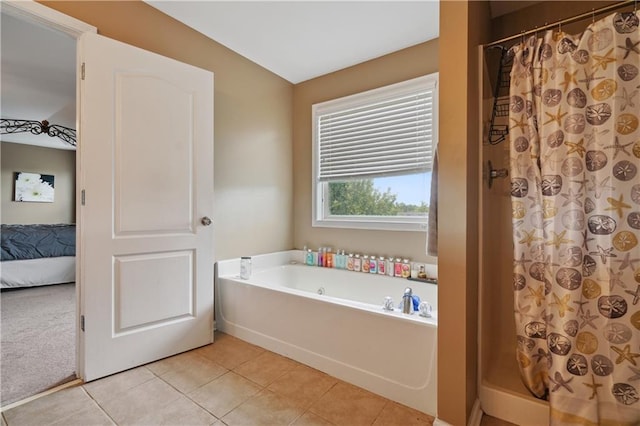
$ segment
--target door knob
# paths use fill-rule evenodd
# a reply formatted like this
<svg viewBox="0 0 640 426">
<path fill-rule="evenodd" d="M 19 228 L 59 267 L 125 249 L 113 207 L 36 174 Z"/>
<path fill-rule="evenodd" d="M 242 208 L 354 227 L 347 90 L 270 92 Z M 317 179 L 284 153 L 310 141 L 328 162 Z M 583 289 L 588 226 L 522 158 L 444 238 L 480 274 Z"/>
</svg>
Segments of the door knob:
<svg viewBox="0 0 640 426">
<path fill-rule="evenodd" d="M 202 225 L 206 226 L 210 226 L 212 224 L 212 220 L 208 217 L 206 216 L 201 219 L 201 221 Z"/>
</svg>

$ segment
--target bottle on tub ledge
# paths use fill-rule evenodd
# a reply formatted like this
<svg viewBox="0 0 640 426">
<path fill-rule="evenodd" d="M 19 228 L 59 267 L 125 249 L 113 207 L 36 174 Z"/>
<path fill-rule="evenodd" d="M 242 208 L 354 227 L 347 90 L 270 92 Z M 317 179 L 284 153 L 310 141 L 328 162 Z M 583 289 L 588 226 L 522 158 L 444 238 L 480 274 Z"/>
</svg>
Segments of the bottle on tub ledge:
<svg viewBox="0 0 640 426">
<path fill-rule="evenodd" d="M 338 249 L 336 254 L 335 257 L 335 268 L 340 269 L 346 269 L 346 257 L 344 254 L 344 250 L 342 250 Z"/>
<path fill-rule="evenodd" d="M 309 266 L 315 266 L 316 262 L 315 255 L 314 257 L 314 253 L 311 249 L 307 249 L 305 256 L 305 264 Z"/>
<path fill-rule="evenodd" d="M 396 258 L 394 264 L 394 276 L 397 277 L 402 277 L 402 259 L 398 258 Z"/>
<path fill-rule="evenodd" d="M 382 256 L 381 255 L 378 259 L 377 264 L 377 273 L 381 275 L 385 275 L 386 273 L 386 262 L 384 257 Z"/>
<path fill-rule="evenodd" d="M 370 256 L 370 260 L 369 273 L 376 274 L 377 274 L 377 269 L 378 265 L 377 258 L 374 256 Z"/>
<path fill-rule="evenodd" d="M 362 261 L 359 254 L 355 254 L 353 264 L 353 271 L 358 272 L 362 271 L 361 270 L 362 265 Z"/>
<path fill-rule="evenodd" d="M 361 266 L 361 272 L 365 273 L 369 273 L 370 265 L 369 255 L 364 255 L 362 259 Z"/>
<path fill-rule="evenodd" d="M 330 247 L 327 248 L 325 264 L 324 266 L 330 268 L 334 268 L 334 256 L 332 252 L 332 248 Z"/>
<path fill-rule="evenodd" d="M 386 275 L 393 277 L 394 275 L 394 261 L 392 256 L 387 256 L 387 257 L 385 261 L 385 267 Z"/>
<path fill-rule="evenodd" d="M 403 259 L 402 264 L 402 270 L 401 274 L 402 278 L 409 278 L 411 274 L 411 267 L 409 259 Z"/>
<path fill-rule="evenodd" d="M 352 253 L 349 253 L 346 262 L 346 269 L 349 271 L 354 271 L 354 257 Z"/>
</svg>

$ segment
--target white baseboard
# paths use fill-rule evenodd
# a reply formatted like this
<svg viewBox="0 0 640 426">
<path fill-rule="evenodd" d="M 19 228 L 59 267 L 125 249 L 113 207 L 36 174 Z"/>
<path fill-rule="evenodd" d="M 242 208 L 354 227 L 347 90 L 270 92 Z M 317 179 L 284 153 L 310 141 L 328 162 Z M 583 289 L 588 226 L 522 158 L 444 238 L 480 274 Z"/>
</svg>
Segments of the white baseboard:
<svg viewBox="0 0 640 426">
<path fill-rule="evenodd" d="M 481 410 L 480 400 L 477 398 L 472 408 L 471 414 L 469 419 L 468 426 L 480 426 L 483 413 L 482 408 Z"/>
</svg>

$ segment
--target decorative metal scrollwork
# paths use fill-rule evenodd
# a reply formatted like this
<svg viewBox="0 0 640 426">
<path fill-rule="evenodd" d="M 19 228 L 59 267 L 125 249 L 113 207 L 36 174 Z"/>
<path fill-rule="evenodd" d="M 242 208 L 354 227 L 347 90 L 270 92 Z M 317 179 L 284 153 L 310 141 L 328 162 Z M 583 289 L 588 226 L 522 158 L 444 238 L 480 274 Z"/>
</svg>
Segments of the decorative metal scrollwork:
<svg viewBox="0 0 640 426">
<path fill-rule="evenodd" d="M 46 134 L 51 137 L 56 137 L 71 145 L 76 146 L 76 130 L 63 126 L 54 124 L 52 125 L 46 120 L 39 122 L 34 120 L 2 119 L 0 121 L 0 134 L 29 133 L 36 135 L 42 134 Z"/>
</svg>

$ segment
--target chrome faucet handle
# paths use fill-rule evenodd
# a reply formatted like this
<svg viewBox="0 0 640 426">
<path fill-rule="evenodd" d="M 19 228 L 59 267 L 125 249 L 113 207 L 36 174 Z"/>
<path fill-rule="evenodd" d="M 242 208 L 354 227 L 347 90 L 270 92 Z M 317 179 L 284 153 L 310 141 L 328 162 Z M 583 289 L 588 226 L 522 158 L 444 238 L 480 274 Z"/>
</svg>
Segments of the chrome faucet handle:
<svg viewBox="0 0 640 426">
<path fill-rule="evenodd" d="M 384 310 L 389 311 L 394 311 L 394 303 L 391 297 L 390 296 L 386 296 L 385 299 L 383 307 Z"/>
<path fill-rule="evenodd" d="M 432 316 L 432 308 L 431 304 L 425 301 L 421 301 L 419 305 L 419 316 L 426 317 L 428 318 Z"/>
</svg>

